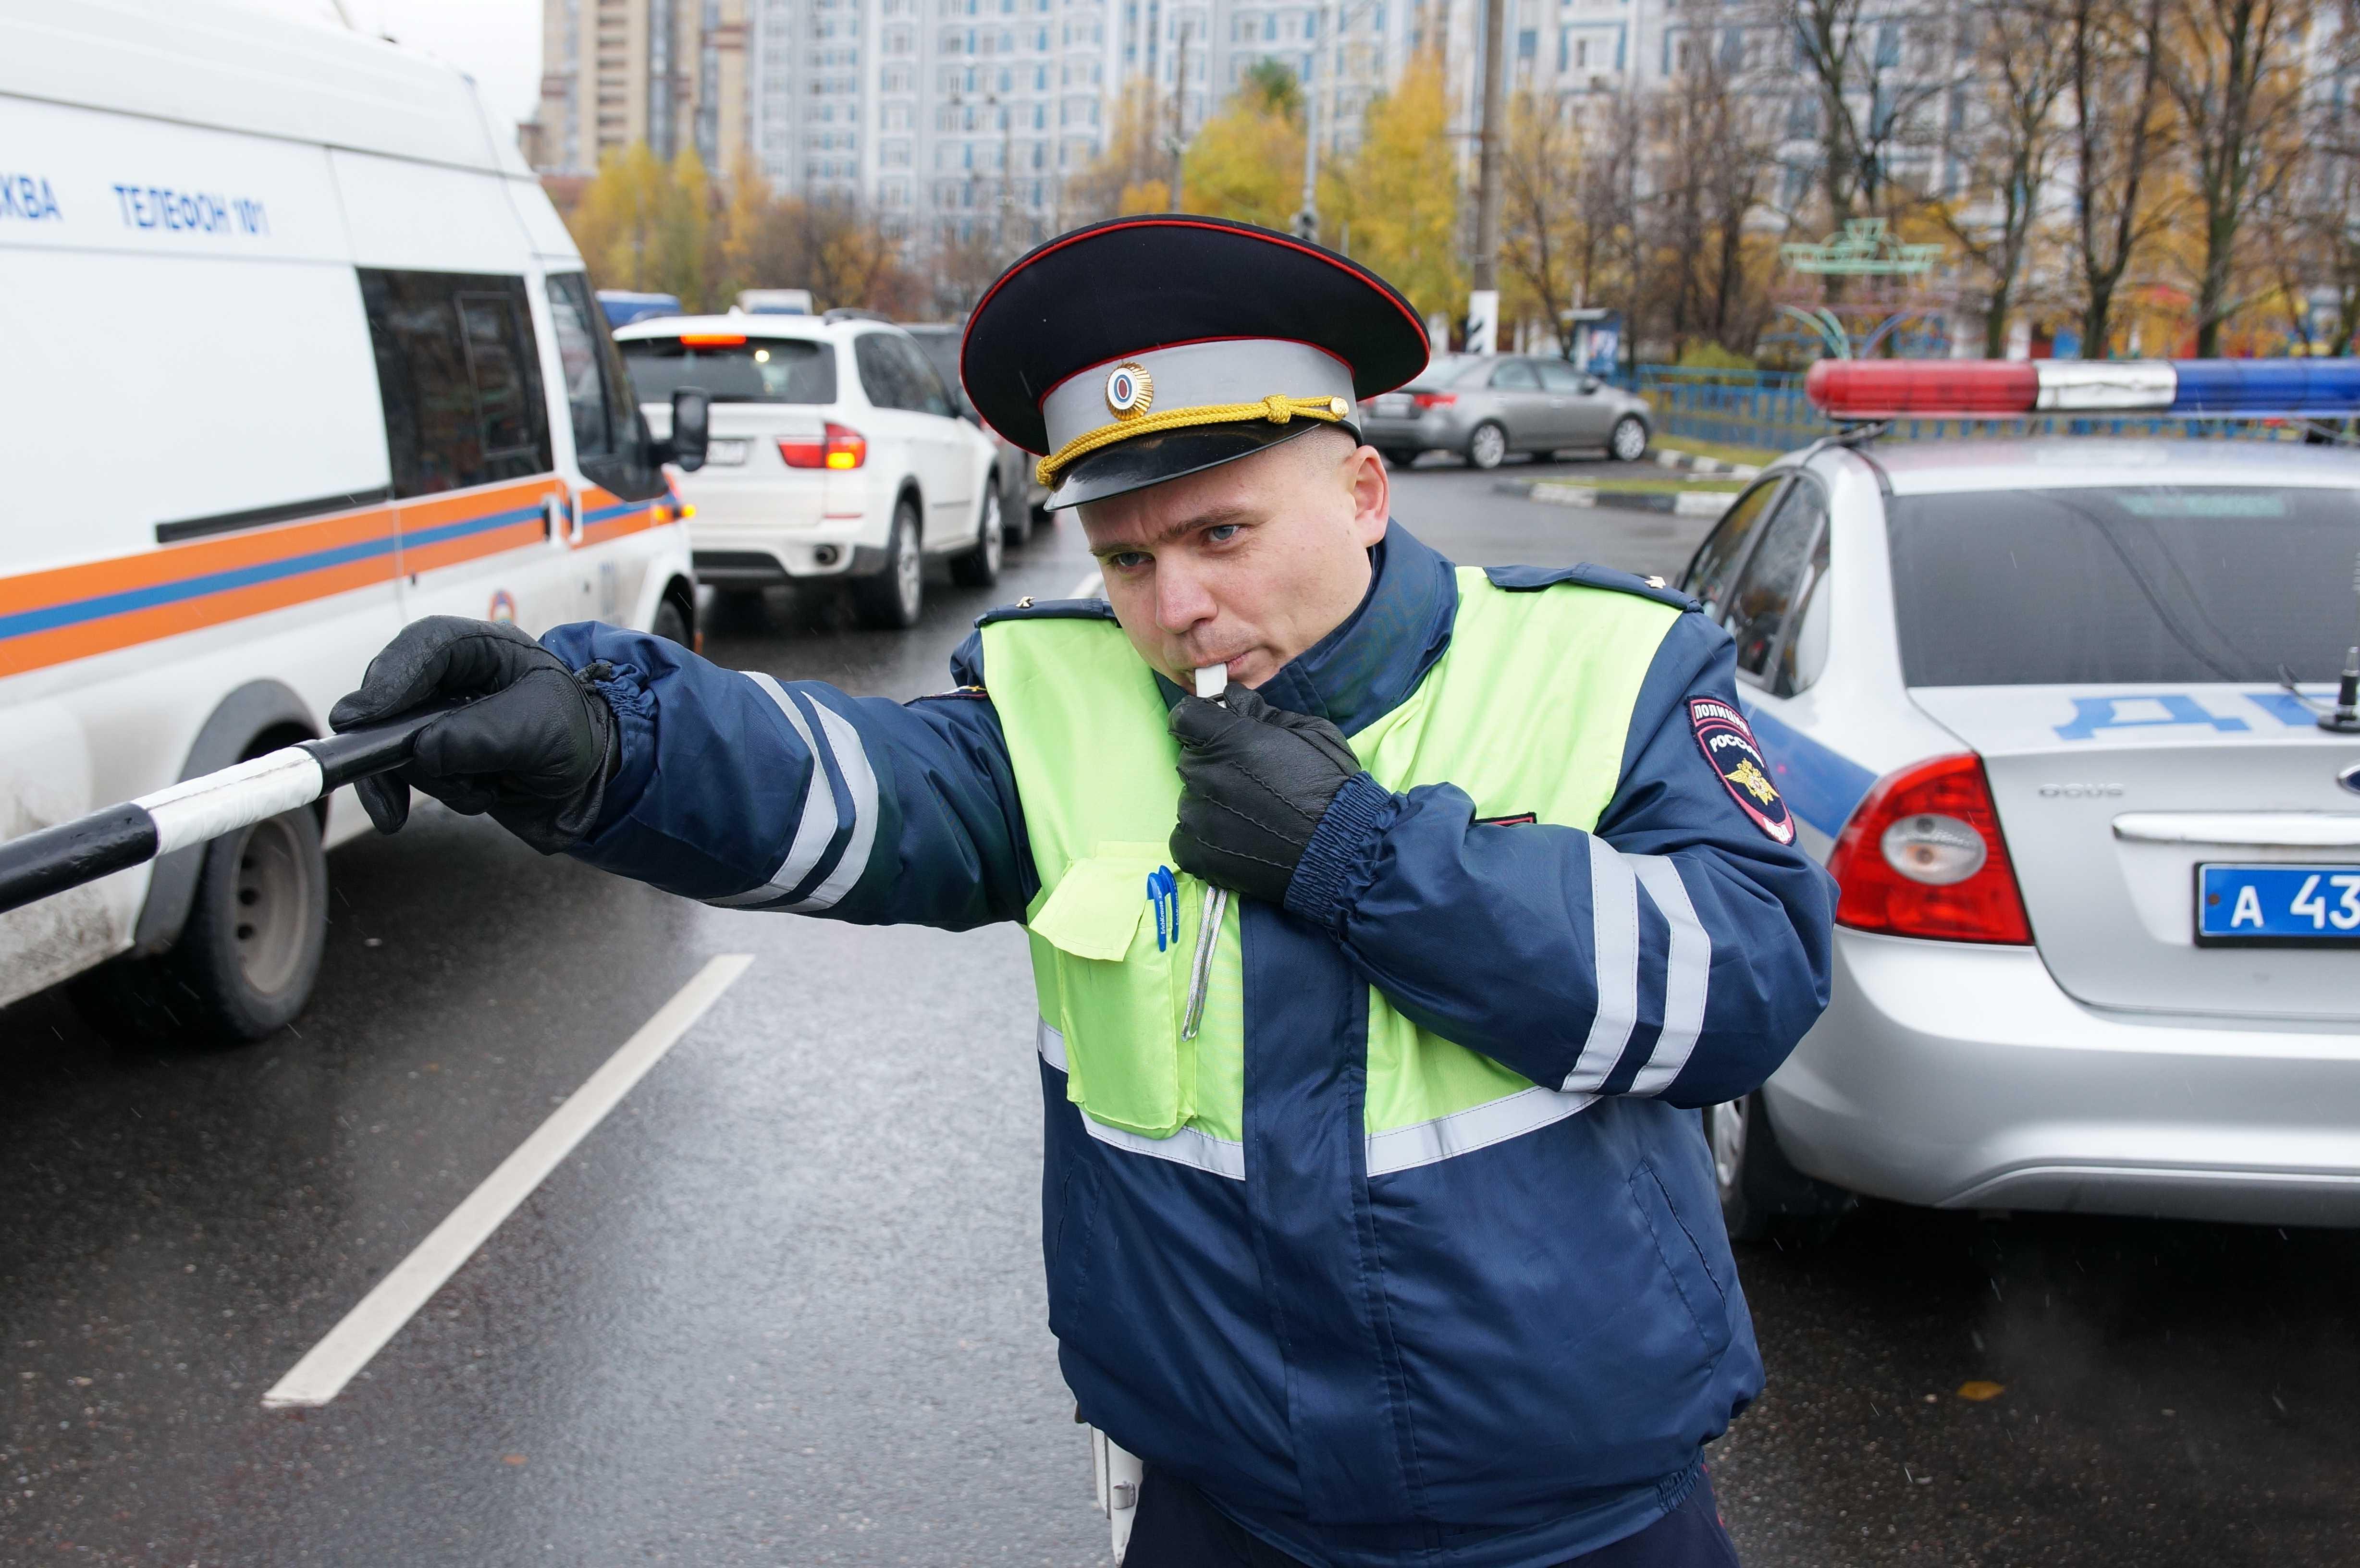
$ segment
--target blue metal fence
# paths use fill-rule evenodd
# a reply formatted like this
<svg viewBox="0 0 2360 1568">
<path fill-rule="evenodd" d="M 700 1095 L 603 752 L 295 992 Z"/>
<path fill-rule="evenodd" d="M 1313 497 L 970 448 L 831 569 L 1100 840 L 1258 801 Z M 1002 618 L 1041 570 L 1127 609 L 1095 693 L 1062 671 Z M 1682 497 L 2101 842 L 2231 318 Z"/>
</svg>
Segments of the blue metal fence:
<svg viewBox="0 0 2360 1568">
<path fill-rule="evenodd" d="M 1840 427 L 1807 402 L 1801 373 L 1641 365 L 1634 375 L 1617 376 L 1615 382 L 1648 398 L 1654 411 L 1656 434 L 1766 450 L 1789 450 L 1836 432 Z M 1892 422 L 1887 439 L 2002 438 L 2050 435 L 2088 435 L 2151 438 L 2300 440 L 2303 431 L 2282 422 L 2074 416 L 2044 416 L 2022 419 L 1907 419 Z"/>
</svg>

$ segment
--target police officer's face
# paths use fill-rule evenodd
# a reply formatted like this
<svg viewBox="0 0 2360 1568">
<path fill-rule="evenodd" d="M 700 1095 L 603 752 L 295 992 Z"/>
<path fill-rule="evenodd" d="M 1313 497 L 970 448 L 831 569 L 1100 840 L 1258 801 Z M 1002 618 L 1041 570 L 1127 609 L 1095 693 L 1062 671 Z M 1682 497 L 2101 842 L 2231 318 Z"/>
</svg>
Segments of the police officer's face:
<svg viewBox="0 0 2360 1568">
<path fill-rule="evenodd" d="M 1382 538 L 1390 513 L 1385 463 L 1373 448 L 1349 446 L 1342 431 L 1319 431 L 1215 468 L 1079 507 L 1091 551 L 1100 560 L 1108 598 L 1133 645 L 1152 666 L 1186 689 L 1195 668 L 1225 662 L 1232 681 L 1256 687 L 1343 622 L 1361 602 L 1371 574 L 1367 551 Z"/>
</svg>

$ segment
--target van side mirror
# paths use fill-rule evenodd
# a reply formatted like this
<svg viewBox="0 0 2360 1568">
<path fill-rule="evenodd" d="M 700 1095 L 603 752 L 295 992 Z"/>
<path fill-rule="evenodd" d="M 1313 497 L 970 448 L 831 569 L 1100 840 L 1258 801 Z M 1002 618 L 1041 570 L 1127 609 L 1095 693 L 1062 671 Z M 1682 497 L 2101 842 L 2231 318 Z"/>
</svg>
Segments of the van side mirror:
<svg viewBox="0 0 2360 1568">
<path fill-rule="evenodd" d="M 670 461 L 686 472 L 694 472 L 705 464 L 709 443 L 710 397 L 705 390 L 684 387 L 674 391 L 672 399 L 671 437 L 660 446 L 670 450 L 658 452 L 659 461 Z"/>
</svg>

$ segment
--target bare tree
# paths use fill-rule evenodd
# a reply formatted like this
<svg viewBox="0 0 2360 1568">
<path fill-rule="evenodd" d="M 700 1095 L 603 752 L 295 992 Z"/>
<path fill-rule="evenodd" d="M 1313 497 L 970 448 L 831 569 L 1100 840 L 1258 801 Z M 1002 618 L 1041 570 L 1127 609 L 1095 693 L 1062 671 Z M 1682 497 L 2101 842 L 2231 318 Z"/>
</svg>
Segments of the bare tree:
<svg viewBox="0 0 2360 1568">
<path fill-rule="evenodd" d="M 2186 132 L 2204 245 L 2196 288 L 2197 355 L 2207 358 L 2218 353 L 2221 326 L 2243 302 L 2235 296 L 2234 268 L 2239 233 L 2287 169 L 2289 136 L 2300 102 L 2294 47 L 2307 21 L 2305 0 L 2171 0 L 2170 49 L 2165 77 Z"/>
<path fill-rule="evenodd" d="M 2068 49 L 2070 191 L 2074 212 L 2074 258 L 2081 306 L 2082 356 L 2101 360 L 2108 355 L 2117 294 L 2135 259 L 2145 255 L 2173 219 L 2173 203 L 2158 198 L 2154 175 L 2175 144 L 2165 93 L 2165 0 L 2053 0 Z"/>
<path fill-rule="evenodd" d="M 1584 279 L 1579 274 L 1585 245 L 1580 212 L 1582 184 L 1589 174 L 1579 125 L 1562 101 L 1524 92 L 1518 94 L 1511 111 L 1511 131 L 1502 156 L 1502 259 L 1534 299 L 1552 330 L 1559 328 Z"/>
<path fill-rule="evenodd" d="M 1748 122 L 1758 104 L 1738 85 L 1743 58 L 1724 40 L 1721 47 L 1691 49 L 1678 79 L 1653 100 L 1653 176 L 1644 209 L 1661 313 L 1677 354 L 1691 338 L 1709 338 L 1735 352 L 1748 352 L 1762 324 L 1761 291 L 1746 266 L 1745 223 L 1760 202 L 1770 150 Z"/>
<path fill-rule="evenodd" d="M 1973 79 L 1962 105 L 1966 121 L 1953 147 L 1967 168 L 1964 201 L 1939 205 L 1936 212 L 1968 258 L 1985 277 L 1984 354 L 1995 358 L 2005 354 L 2009 318 L 2045 210 L 2045 196 L 2066 138 L 2060 105 L 2071 82 L 2070 47 L 2052 0 L 1977 0 L 1966 21 L 1973 32 Z"/>
<path fill-rule="evenodd" d="M 2297 136 L 2284 178 L 2273 183 L 2254 214 L 2278 291 L 2285 305 L 2289 330 L 2307 353 L 2354 354 L 2355 333 L 2360 333 L 2360 139 L 2336 71 L 2329 69 L 2307 91 Z M 2322 294 L 2331 302 L 2332 324 L 2322 332 L 2314 326 L 2313 309 Z M 2339 51 L 2352 38 L 2348 25 L 2331 35 L 2330 47 Z M 2329 60 L 2330 67 L 2349 61 Z"/>
<path fill-rule="evenodd" d="M 1936 37 L 1938 25 L 1928 13 L 1911 18 L 1863 0 L 1769 0 L 1766 16 L 1782 49 L 1790 41 L 1812 100 L 1810 139 L 1816 144 L 1808 168 L 1837 226 L 1861 216 L 1892 215 L 1903 189 L 1898 161 L 1927 139 L 1921 111 L 1948 90 L 1953 74 Z"/>
</svg>

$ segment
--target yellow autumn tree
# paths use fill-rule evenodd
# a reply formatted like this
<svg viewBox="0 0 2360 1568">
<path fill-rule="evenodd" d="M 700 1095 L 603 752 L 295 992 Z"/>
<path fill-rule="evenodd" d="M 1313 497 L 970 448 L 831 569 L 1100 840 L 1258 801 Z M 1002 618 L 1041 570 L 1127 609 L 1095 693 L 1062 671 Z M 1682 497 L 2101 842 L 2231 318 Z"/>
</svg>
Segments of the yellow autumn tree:
<svg viewBox="0 0 2360 1568">
<path fill-rule="evenodd" d="M 1349 232 L 1350 254 L 1405 294 L 1421 313 L 1463 311 L 1467 288 L 1458 245 L 1459 176 L 1448 131 L 1448 103 L 1442 61 L 1437 50 L 1424 49 L 1415 56 L 1392 92 L 1371 103 L 1362 120 L 1367 131 L 1360 148 L 1321 186 L 1322 240 L 1332 245 Z"/>
<path fill-rule="evenodd" d="M 1082 221 L 1132 212 L 1168 210 L 1171 158 L 1164 143 L 1167 118 L 1152 82 L 1142 79 L 1134 81 L 1108 104 L 1108 133 L 1101 153 L 1066 185 L 1066 197 Z"/>
<path fill-rule="evenodd" d="M 706 248 L 711 227 L 710 190 L 704 166 L 693 149 L 685 149 L 667 167 L 642 143 L 608 153 L 573 213 L 573 235 L 602 287 L 673 293 L 693 311 L 706 307 Z"/>
<path fill-rule="evenodd" d="M 1285 230 L 1300 204 L 1305 132 L 1300 116 L 1300 97 L 1291 72 L 1280 71 L 1251 75 L 1197 131 L 1185 157 L 1183 196 L 1187 210 Z"/>
</svg>

